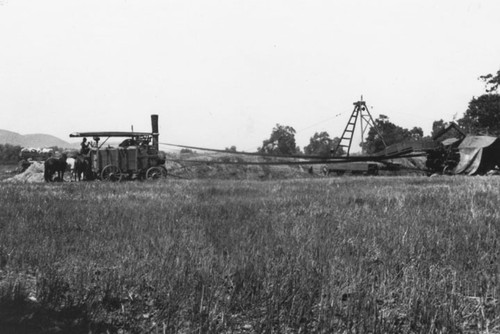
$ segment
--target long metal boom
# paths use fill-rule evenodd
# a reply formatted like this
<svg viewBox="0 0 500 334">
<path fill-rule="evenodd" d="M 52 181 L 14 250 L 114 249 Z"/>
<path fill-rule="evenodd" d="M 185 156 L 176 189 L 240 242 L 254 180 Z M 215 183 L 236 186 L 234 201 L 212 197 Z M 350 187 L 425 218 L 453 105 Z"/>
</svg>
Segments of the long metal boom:
<svg viewBox="0 0 500 334">
<path fill-rule="evenodd" d="M 157 133 L 147 132 L 129 132 L 113 131 L 111 132 L 107 131 L 104 131 L 100 132 L 75 132 L 70 134 L 69 136 L 72 137 L 128 137 L 149 136 L 158 135 Z"/>
</svg>

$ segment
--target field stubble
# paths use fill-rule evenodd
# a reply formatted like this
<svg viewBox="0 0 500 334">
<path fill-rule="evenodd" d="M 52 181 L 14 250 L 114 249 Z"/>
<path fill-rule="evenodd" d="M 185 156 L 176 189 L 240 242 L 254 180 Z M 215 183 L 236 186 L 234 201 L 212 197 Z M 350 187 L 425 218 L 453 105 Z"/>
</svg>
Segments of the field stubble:
<svg viewBox="0 0 500 334">
<path fill-rule="evenodd" d="M 150 332 L 154 333 L 223 332 L 357 332 L 361 333 L 498 332 L 500 328 L 499 281 L 500 179 L 479 177 L 409 178 L 348 178 L 272 181 L 182 181 L 118 183 L 4 184 L 0 190 L 0 328 L 38 332 Z"/>
</svg>

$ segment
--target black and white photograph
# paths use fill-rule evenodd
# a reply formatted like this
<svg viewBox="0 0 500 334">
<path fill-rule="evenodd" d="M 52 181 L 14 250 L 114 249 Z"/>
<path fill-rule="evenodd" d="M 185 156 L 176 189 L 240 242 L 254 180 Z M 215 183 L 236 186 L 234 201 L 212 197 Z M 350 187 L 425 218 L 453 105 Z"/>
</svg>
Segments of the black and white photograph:
<svg viewBox="0 0 500 334">
<path fill-rule="evenodd" d="M 500 1 L 494 0 L 25 0 L 0 0 L 0 334 L 111 333 L 189 334 L 422 333 L 500 333 Z"/>
</svg>

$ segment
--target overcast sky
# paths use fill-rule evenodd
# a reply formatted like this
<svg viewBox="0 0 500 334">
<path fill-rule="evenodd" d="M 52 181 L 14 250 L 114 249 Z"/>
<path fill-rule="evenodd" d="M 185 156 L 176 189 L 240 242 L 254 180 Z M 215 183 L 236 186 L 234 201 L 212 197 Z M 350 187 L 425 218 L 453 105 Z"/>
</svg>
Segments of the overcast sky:
<svg viewBox="0 0 500 334">
<path fill-rule="evenodd" d="M 132 124 L 135 131 L 151 131 L 149 114 L 160 114 L 160 142 L 219 148 L 236 145 L 239 150 L 255 150 L 270 134 L 276 123 L 295 127 L 298 146 L 305 146 L 315 131 L 326 131 L 333 137 L 341 135 L 356 101 L 363 95 L 374 117 L 384 113 L 395 124 L 405 127 L 419 126 L 429 135 L 433 120 L 461 117 L 471 98 L 484 93 L 484 85 L 477 77 L 500 70 L 500 1 L 436 0 L 403 1 L 399 0 L 366 1 L 226 0 L 175 1 L 123 0 L 0 0 L 0 128 L 24 134 L 48 133 L 69 141 L 69 133 L 77 131 L 129 131 Z"/>
</svg>

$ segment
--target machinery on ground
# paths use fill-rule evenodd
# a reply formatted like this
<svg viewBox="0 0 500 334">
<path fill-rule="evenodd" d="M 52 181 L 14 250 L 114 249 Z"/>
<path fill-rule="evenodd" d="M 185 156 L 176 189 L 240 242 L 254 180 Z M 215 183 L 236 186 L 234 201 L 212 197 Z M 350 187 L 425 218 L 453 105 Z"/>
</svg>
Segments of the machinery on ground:
<svg viewBox="0 0 500 334">
<path fill-rule="evenodd" d="M 354 109 L 340 140 L 337 146 L 331 149 L 332 155 L 326 156 L 299 154 L 284 155 L 255 152 L 239 152 L 176 144 L 162 143 L 164 145 L 187 149 L 222 153 L 234 155 L 244 155 L 264 158 L 269 160 L 259 161 L 211 161 L 191 159 L 167 159 L 170 161 L 181 164 L 185 163 L 190 164 L 211 165 L 268 165 L 308 165 L 311 174 L 313 165 L 322 165 L 321 170 L 324 175 L 379 175 L 379 171 L 388 171 L 392 173 L 402 170 L 409 172 L 423 172 L 422 168 L 410 160 L 425 159 L 426 151 L 434 147 L 436 143 L 431 143 L 415 141 L 387 146 L 383 139 L 382 134 L 369 112 L 365 102 L 361 97 L 360 101 L 354 102 Z M 361 121 L 361 136 L 363 141 L 366 130 L 370 127 L 374 128 L 383 143 L 385 148 L 381 151 L 374 154 L 364 155 L 349 155 L 357 122 Z M 346 154 L 339 156 L 332 154 L 340 151 L 346 152 Z"/>
<path fill-rule="evenodd" d="M 86 173 L 87 179 L 100 179 L 106 181 L 120 181 L 123 179 L 154 179 L 165 178 L 167 175 L 167 171 L 163 164 L 165 163 L 165 157 L 159 152 L 158 145 L 158 115 L 151 115 L 152 125 L 152 132 L 77 132 L 69 135 L 73 138 L 77 137 L 90 138 L 94 139 L 89 148 L 88 152 L 81 152 L 79 159 L 83 157 L 88 165 Z M 126 138 L 116 147 L 109 146 L 103 147 L 109 138 Z M 101 143 L 101 137 L 105 139 Z"/>
<path fill-rule="evenodd" d="M 401 168 L 400 164 L 394 162 L 389 159 L 395 158 L 421 150 L 414 147 L 416 142 L 410 143 L 403 143 L 387 146 L 382 134 L 378 128 L 362 96 L 360 101 L 354 102 L 354 108 L 337 146 L 332 148 L 332 155 L 340 150 L 346 153 L 343 156 L 334 158 L 344 158 L 347 162 L 336 163 L 323 166 L 323 174 L 328 175 L 333 174 L 339 176 L 346 174 L 357 175 L 378 175 L 380 170 L 396 171 Z M 374 154 L 371 161 L 369 157 L 363 161 L 354 161 L 350 155 L 350 152 L 356 127 L 360 122 L 361 142 L 363 144 L 366 132 L 370 127 L 376 131 L 384 146 L 383 150 Z"/>
<path fill-rule="evenodd" d="M 346 172 L 352 175 L 371 175 L 373 176 L 378 175 L 380 169 L 384 169 L 384 164 L 379 162 L 369 162 L 371 161 L 363 162 L 352 162 L 338 163 L 323 167 L 323 175 L 328 176 L 332 173 L 338 176 L 343 176 Z"/>
</svg>

